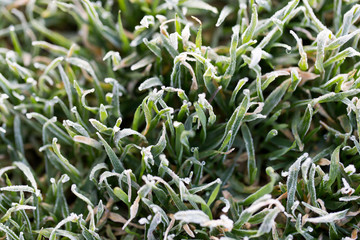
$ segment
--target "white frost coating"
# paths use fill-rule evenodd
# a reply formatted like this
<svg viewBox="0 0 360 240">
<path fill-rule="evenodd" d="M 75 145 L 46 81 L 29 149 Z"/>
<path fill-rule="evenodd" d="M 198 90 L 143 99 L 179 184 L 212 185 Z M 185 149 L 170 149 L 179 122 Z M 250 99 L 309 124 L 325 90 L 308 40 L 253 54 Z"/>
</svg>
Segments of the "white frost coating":
<svg viewBox="0 0 360 240">
<path fill-rule="evenodd" d="M 326 215 L 328 214 L 326 210 L 327 209 L 321 209 L 313 206 L 305 202 L 302 202 L 302 206 L 303 205 L 307 208 L 319 215 L 322 216 Z"/>
<path fill-rule="evenodd" d="M 167 238 L 167 240 L 173 240 L 174 239 L 176 235 L 174 234 L 170 234 Z"/>
<path fill-rule="evenodd" d="M 292 235 L 288 235 L 290 236 L 287 236 L 286 240 L 293 240 L 294 237 Z"/>
<path fill-rule="evenodd" d="M 233 221 L 230 219 L 225 215 L 221 215 L 220 218 L 220 219 L 215 220 L 211 220 L 201 224 L 201 226 L 212 228 L 219 227 L 217 226 L 222 226 L 226 228 L 228 230 L 226 231 L 231 231 L 233 227 Z"/>
<path fill-rule="evenodd" d="M 179 184 L 180 198 L 182 202 L 184 199 L 184 194 L 188 195 L 188 193 L 187 189 L 185 185 L 182 181 L 179 181 L 178 184 Z"/>
<path fill-rule="evenodd" d="M 215 26 L 218 27 L 222 24 L 225 19 L 233 10 L 230 6 L 225 6 L 221 11 L 219 17 Z"/>
<path fill-rule="evenodd" d="M 296 189 L 297 180 L 299 171 L 300 170 L 302 161 L 303 161 L 308 157 L 308 153 L 305 153 L 299 157 L 298 158 L 290 167 L 289 170 L 289 175 L 286 183 L 288 191 L 287 198 L 287 203 L 286 205 L 287 211 L 291 211 L 290 210 L 293 205 L 295 201 Z"/>
<path fill-rule="evenodd" d="M 152 165 L 154 165 L 154 161 L 153 156 L 151 152 L 151 150 L 152 146 L 149 146 L 145 148 L 141 148 L 141 155 L 143 156 L 145 164 L 149 167 L 150 167 L 149 162 Z"/>
<path fill-rule="evenodd" d="M 14 211 L 25 210 L 35 210 L 36 208 L 35 206 L 25 205 L 21 205 L 17 203 L 12 203 L 13 207 L 12 207 L 13 209 L 13 213 Z"/>
<path fill-rule="evenodd" d="M 126 128 L 117 132 L 115 137 L 115 141 L 118 141 L 125 137 L 132 135 L 136 135 L 140 137 L 145 140 L 146 140 L 145 136 L 144 136 L 138 132 L 129 128 Z"/>
<path fill-rule="evenodd" d="M 147 16 L 144 16 L 140 22 L 140 26 L 136 26 L 135 28 L 136 30 L 142 27 L 149 28 L 149 26 L 154 24 L 155 22 L 154 16 L 150 15 L 145 15 Z"/>
<path fill-rule="evenodd" d="M 184 6 L 183 10 L 184 9 L 192 8 L 205 10 L 210 11 L 215 14 L 218 14 L 218 11 L 216 7 L 214 7 L 203 1 L 195 0 L 191 1 L 187 1 L 182 4 L 182 6 Z"/>
<path fill-rule="evenodd" d="M 318 35 L 316 39 L 317 45 L 317 52 L 316 56 L 315 67 L 321 72 L 325 71 L 324 70 L 323 61 L 324 61 L 325 53 L 325 47 L 328 41 L 331 39 L 332 35 L 331 31 L 327 29 L 323 29 Z"/>
<path fill-rule="evenodd" d="M 57 230 L 68 222 L 73 222 L 78 221 L 81 217 L 82 219 L 82 215 L 76 215 L 75 213 L 71 213 L 68 217 L 59 222 L 56 226 L 52 231 L 49 238 L 51 240 L 55 240 L 56 238 L 56 233 L 55 233 Z"/>
<path fill-rule="evenodd" d="M 187 100 L 188 102 L 188 98 L 184 91 L 184 90 L 178 88 L 168 87 L 163 86 L 161 87 L 162 91 L 172 92 L 176 92 L 179 98 L 183 99 L 181 100 Z"/>
<path fill-rule="evenodd" d="M 196 193 L 204 190 L 210 187 L 215 184 L 220 184 L 222 183 L 221 179 L 217 178 L 217 179 L 211 182 L 199 187 L 196 187 L 192 189 L 192 193 Z"/>
<path fill-rule="evenodd" d="M 25 96 L 17 93 L 18 92 L 13 91 L 12 93 L 14 96 L 15 97 L 19 100 L 22 101 L 25 99 Z"/>
<path fill-rule="evenodd" d="M 96 77 L 95 73 L 93 69 L 90 64 L 86 61 L 82 59 L 74 57 L 69 57 L 71 58 L 67 58 L 66 61 L 73 65 L 74 65 L 85 70 L 94 77 Z"/>
<path fill-rule="evenodd" d="M 70 178 L 67 174 L 63 174 L 62 176 L 63 178 L 62 179 L 62 183 L 65 183 L 69 181 L 70 179 Z"/>
<path fill-rule="evenodd" d="M 149 224 L 149 221 L 145 218 L 140 218 L 138 222 L 141 226 L 142 225 Z"/>
<path fill-rule="evenodd" d="M 151 240 L 155 240 L 156 239 L 153 234 L 153 233 L 156 229 L 157 227 L 161 222 L 161 215 L 160 213 L 156 213 L 153 218 L 148 229 L 147 235 L 147 239 Z"/>
<path fill-rule="evenodd" d="M 346 202 L 359 200 L 360 198 L 360 196 L 347 196 L 343 197 L 340 197 L 339 200 L 340 201 Z"/>
<path fill-rule="evenodd" d="M 99 180 L 99 184 L 102 184 L 103 181 L 108 178 L 114 176 L 118 176 L 116 177 L 122 178 L 123 175 L 118 173 L 106 171 L 105 172 L 101 174 Z"/>
<path fill-rule="evenodd" d="M 206 100 L 206 96 L 205 93 L 203 93 L 198 95 L 198 102 L 201 107 L 205 108 L 209 111 L 209 115 L 210 115 L 208 120 L 210 125 L 212 125 L 216 120 L 216 115 L 214 114 L 212 105 Z"/>
<path fill-rule="evenodd" d="M 251 60 L 249 66 L 250 69 L 254 68 L 260 61 L 262 56 L 262 49 L 260 47 L 256 47 L 251 53 Z"/>
<path fill-rule="evenodd" d="M 267 205 L 274 205 L 279 208 L 282 212 L 286 210 L 285 209 L 283 205 L 277 200 L 273 199 L 270 199 L 264 202 L 260 203 L 259 203 L 255 205 L 254 204 L 249 208 L 248 209 L 253 211 L 251 212 L 256 212 L 253 210 L 257 210 L 256 211 L 262 207 L 266 206 Z"/>
<path fill-rule="evenodd" d="M 180 122 L 176 121 L 174 121 L 173 126 L 176 128 L 180 126 L 182 124 Z"/>
<path fill-rule="evenodd" d="M 116 126 L 115 127 L 114 125 L 113 130 L 114 135 L 116 132 L 120 131 L 120 128 Z"/>
<path fill-rule="evenodd" d="M 83 136 L 81 135 L 77 135 L 73 137 L 73 140 L 76 142 L 81 143 L 86 145 L 91 146 L 97 149 L 102 150 L 102 144 L 96 140 L 92 138 Z"/>
<path fill-rule="evenodd" d="M 182 38 L 181 37 L 176 31 L 175 33 L 171 33 L 169 36 L 170 43 L 176 51 L 177 49 L 178 51 L 178 38 Z"/>
<path fill-rule="evenodd" d="M 111 58 L 113 66 L 113 70 L 116 71 L 118 66 L 120 65 L 121 57 L 119 52 L 114 51 L 110 51 L 106 53 L 103 59 L 103 61 L 105 61 L 110 58 Z"/>
<path fill-rule="evenodd" d="M 148 79 L 141 83 L 139 87 L 138 88 L 139 91 L 141 91 L 151 88 L 151 87 L 160 86 L 162 85 L 162 83 L 158 77 L 152 77 Z"/>
<path fill-rule="evenodd" d="M 257 201 L 254 201 L 253 205 L 258 203 L 261 202 L 271 199 L 272 196 L 270 194 L 266 194 L 264 195 L 256 200 Z"/>
<path fill-rule="evenodd" d="M 304 221 L 308 222 L 315 223 L 327 223 L 334 222 L 334 221 L 342 219 L 346 217 L 346 212 L 347 214 L 348 210 L 344 210 L 344 211 L 337 212 L 328 214 L 320 217 L 310 218 L 308 218 Z"/>
<path fill-rule="evenodd" d="M 344 177 L 343 179 L 342 177 L 342 180 L 344 187 L 340 189 L 340 192 L 345 195 L 352 195 L 355 191 L 354 189 L 350 187 L 350 186 Z"/>
<path fill-rule="evenodd" d="M 222 212 L 227 213 L 229 211 L 230 207 L 230 203 L 227 199 L 222 197 L 221 200 L 225 203 L 225 207 L 222 208 Z"/>
<path fill-rule="evenodd" d="M 9 31 L 14 32 L 15 31 L 15 27 L 12 25 L 10 26 L 9 27 Z"/>
<path fill-rule="evenodd" d="M 41 47 L 45 49 L 49 49 L 51 50 L 60 52 L 65 53 L 69 50 L 65 49 L 67 48 L 61 47 L 57 45 L 52 44 L 45 41 L 32 41 L 32 46 L 37 46 Z"/>
<path fill-rule="evenodd" d="M 26 79 L 26 83 L 30 84 L 34 86 L 37 84 L 37 81 L 30 77 Z"/>
<path fill-rule="evenodd" d="M 352 164 L 349 165 L 345 168 L 344 169 L 345 172 L 350 176 L 356 172 L 356 169 L 354 165 Z"/>
<path fill-rule="evenodd" d="M 2 175 L 6 172 L 10 170 L 12 170 L 16 168 L 15 166 L 10 166 L 2 168 L 0 170 L 0 179 Z"/>
<path fill-rule="evenodd" d="M 157 18 L 160 23 L 161 23 L 167 20 L 167 18 L 163 15 L 157 14 L 155 17 Z"/>
<path fill-rule="evenodd" d="M 89 179 L 91 180 L 94 179 L 95 174 L 98 170 L 103 169 L 107 169 L 107 165 L 104 163 L 100 163 L 96 165 L 92 168 L 92 169 L 89 175 Z"/>
<path fill-rule="evenodd" d="M 94 209 L 89 205 L 87 205 L 87 207 L 89 214 L 88 216 L 90 216 L 89 230 L 91 231 L 95 231 L 96 229 L 95 219 L 94 214 Z"/>
<path fill-rule="evenodd" d="M 291 210 L 294 216 L 296 216 L 295 211 L 298 207 L 300 203 L 299 201 L 295 201 L 292 207 L 291 206 Z"/>
<path fill-rule="evenodd" d="M 148 101 L 154 101 L 154 103 L 157 103 L 162 97 L 164 93 L 164 90 L 159 90 L 155 88 L 152 92 L 149 93 L 149 97 Z"/>
<path fill-rule="evenodd" d="M 29 120 L 30 119 L 32 118 L 34 114 L 32 113 L 27 113 L 26 116 Z"/>
<path fill-rule="evenodd" d="M 28 179 L 34 189 L 36 196 L 40 196 L 40 190 L 38 190 L 37 184 L 35 179 L 29 167 L 24 164 L 25 163 L 19 162 L 14 162 L 14 165 L 20 169 Z"/>
<path fill-rule="evenodd" d="M 138 196 L 135 200 L 133 204 L 131 205 L 130 210 L 130 217 L 126 223 L 124 225 L 122 229 L 124 230 L 126 227 L 136 216 L 139 206 L 140 197 Z"/>
<path fill-rule="evenodd" d="M 107 52 L 103 58 L 103 62 L 104 61 L 111 57 L 115 57 L 120 60 L 121 58 L 119 52 L 112 51 L 108 51 L 110 52 Z"/>
<path fill-rule="evenodd" d="M 243 212 L 248 212 L 253 213 L 257 211 L 261 208 L 268 205 L 274 205 L 279 208 L 280 211 L 284 212 L 285 210 L 284 206 L 280 203 L 280 201 L 275 199 L 271 199 L 271 195 L 270 194 L 266 194 L 260 198 L 253 203 L 249 208 L 248 208 Z"/>
<path fill-rule="evenodd" d="M 301 40 L 294 31 L 290 30 L 290 34 L 296 39 L 298 48 L 299 49 L 299 53 L 301 57 L 300 61 L 299 62 L 300 68 L 303 68 L 303 70 L 308 68 L 307 57 L 307 55 L 303 48 L 302 38 Z"/>
<path fill-rule="evenodd" d="M 25 185 L 12 185 L 14 186 L 9 186 L 0 188 L 0 191 L 4 191 L 19 192 L 28 192 L 35 193 L 35 191 L 32 187 Z"/>
<path fill-rule="evenodd" d="M 93 208 L 94 208 L 94 206 L 90 200 L 85 196 L 77 191 L 77 187 L 76 184 L 74 184 L 71 186 L 71 190 L 74 194 L 75 195 L 80 199 L 84 201 L 86 203 Z"/>
<path fill-rule="evenodd" d="M 10 97 L 6 94 L 1 94 L 0 97 L 0 101 L 2 101 L 9 98 Z"/>
<path fill-rule="evenodd" d="M 243 92 L 244 95 L 249 95 L 250 94 L 250 90 L 248 89 L 244 89 Z"/>
<path fill-rule="evenodd" d="M 73 128 L 79 133 L 84 136 L 89 137 L 90 137 L 88 133 L 85 129 L 85 128 L 80 125 L 79 123 L 73 122 L 69 120 L 64 120 L 63 123 L 64 126 L 68 125 L 68 126 Z"/>
<path fill-rule="evenodd" d="M 329 175 L 327 174 L 325 174 L 323 178 L 323 181 L 329 181 Z"/>
<path fill-rule="evenodd" d="M 174 214 L 175 219 L 178 220 L 188 223 L 192 223 L 201 224 L 210 220 L 208 216 L 202 211 L 198 210 L 188 210 L 184 211 L 180 211 Z"/>
<path fill-rule="evenodd" d="M 5 55 L 6 59 L 9 59 L 15 61 L 16 59 L 16 53 L 14 51 L 10 50 L 6 52 L 6 57 Z"/>
<path fill-rule="evenodd" d="M 132 191 L 131 188 L 132 190 L 131 183 L 131 176 L 132 170 L 130 169 L 126 170 L 124 172 L 127 177 L 128 189 L 128 201 L 131 202 Z"/>
<path fill-rule="evenodd" d="M 161 166 L 168 166 L 169 164 L 169 163 L 168 159 L 167 159 L 165 154 L 161 154 L 160 153 L 159 158 L 161 162 Z"/>
<path fill-rule="evenodd" d="M 303 163 L 301 166 L 301 169 L 302 175 L 305 181 L 309 180 L 308 179 L 307 174 L 308 176 L 308 172 L 310 168 L 312 162 L 311 158 L 307 158 Z"/>
<path fill-rule="evenodd" d="M 182 40 L 185 46 L 186 45 L 188 44 L 188 41 L 190 37 L 190 25 L 188 24 L 187 23 L 181 33 L 182 37 Z"/>
<path fill-rule="evenodd" d="M 155 187 L 155 181 L 153 176 L 149 174 L 145 175 L 144 176 L 143 174 L 142 179 L 146 184 L 147 185 L 152 186 L 150 187 Z"/>
<path fill-rule="evenodd" d="M 223 215 L 219 218 L 221 219 L 214 220 L 210 220 L 209 218 L 203 211 L 199 210 L 188 210 L 184 211 L 180 211 L 174 214 L 174 219 L 182 221 L 188 223 L 192 223 L 199 224 L 204 227 L 215 228 L 213 227 L 221 226 L 225 227 L 228 231 L 231 231 L 233 227 L 233 221 L 226 216 L 227 215 Z"/>
<path fill-rule="evenodd" d="M 181 182 L 182 180 L 185 184 L 189 185 L 191 182 L 191 178 L 187 177 L 185 178 L 181 178 Z"/>
<path fill-rule="evenodd" d="M 12 234 L 10 233 L 14 234 L 14 232 L 7 226 L 2 223 L 0 223 L 0 230 L 8 235 Z M 8 237 L 7 239 L 9 239 Z"/>
<path fill-rule="evenodd" d="M 154 59 L 151 56 L 147 56 L 143 58 L 131 66 L 130 69 L 133 71 L 144 67 L 152 63 Z"/>
</svg>

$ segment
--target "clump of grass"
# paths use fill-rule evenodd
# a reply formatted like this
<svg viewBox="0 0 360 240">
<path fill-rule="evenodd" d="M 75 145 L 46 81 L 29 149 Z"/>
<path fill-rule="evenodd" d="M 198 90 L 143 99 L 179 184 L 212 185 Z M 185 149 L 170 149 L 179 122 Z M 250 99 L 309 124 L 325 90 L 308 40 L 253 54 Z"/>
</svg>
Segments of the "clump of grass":
<svg viewBox="0 0 360 240">
<path fill-rule="evenodd" d="M 220 239 L 356 239 L 359 228 L 360 175 L 358 171 L 360 151 L 359 138 L 360 124 L 359 97 L 360 77 L 358 51 L 360 6 L 354 1 L 340 1 L 295 0 L 289 1 L 161 1 L 91 0 L 19 1 L 2 0 L 0 4 L 0 157 L 0 238 L 16 240 L 25 239 Z"/>
</svg>

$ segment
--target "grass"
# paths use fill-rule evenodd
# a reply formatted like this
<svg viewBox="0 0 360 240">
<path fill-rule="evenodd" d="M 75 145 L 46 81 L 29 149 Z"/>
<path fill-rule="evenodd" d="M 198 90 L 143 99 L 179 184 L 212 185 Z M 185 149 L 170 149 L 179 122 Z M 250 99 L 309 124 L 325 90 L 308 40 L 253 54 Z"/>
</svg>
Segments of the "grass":
<svg viewBox="0 0 360 240">
<path fill-rule="evenodd" d="M 359 29 L 360 5 L 351 0 L 234 1 L 106 0 L 99 1 L 81 0 L 1 0 L 0 8 L 0 239 L 18 240 L 23 239 L 125 239 L 280 239 L 356 239 L 359 229 L 360 175 L 356 169 L 360 169 L 360 101 Z"/>
</svg>

